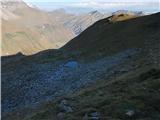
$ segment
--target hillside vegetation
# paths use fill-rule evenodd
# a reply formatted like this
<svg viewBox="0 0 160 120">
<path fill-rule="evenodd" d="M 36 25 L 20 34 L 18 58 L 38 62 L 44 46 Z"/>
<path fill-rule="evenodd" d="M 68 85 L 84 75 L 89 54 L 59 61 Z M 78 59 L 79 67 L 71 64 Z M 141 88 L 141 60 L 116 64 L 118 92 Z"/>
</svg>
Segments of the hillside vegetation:
<svg viewBox="0 0 160 120">
<path fill-rule="evenodd" d="M 160 98 L 160 31 L 160 13 L 120 21 L 112 22 L 107 18 L 97 22 L 61 48 L 57 50 L 47 50 L 30 56 L 26 56 L 19 54 L 12 56 L 2 57 L 2 118 L 5 120 L 91 120 L 160 120 L 160 108 L 159 104 Z"/>
</svg>

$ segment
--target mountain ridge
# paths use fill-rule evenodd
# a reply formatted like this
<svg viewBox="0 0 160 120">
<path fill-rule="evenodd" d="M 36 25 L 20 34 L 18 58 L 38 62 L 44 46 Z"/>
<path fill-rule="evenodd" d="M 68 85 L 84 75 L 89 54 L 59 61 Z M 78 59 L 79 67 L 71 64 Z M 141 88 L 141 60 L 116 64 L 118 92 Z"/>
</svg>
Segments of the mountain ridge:
<svg viewBox="0 0 160 120">
<path fill-rule="evenodd" d="M 50 17 L 47 12 L 42 11 L 38 9 L 29 7 L 29 6 L 22 1 L 17 2 L 13 1 L 9 2 L 3 2 L 2 5 L 2 51 L 1 55 L 6 55 L 15 54 L 19 52 L 23 52 L 25 54 L 33 54 L 39 51 L 41 51 L 46 49 L 57 48 L 64 44 L 67 40 L 71 39 L 74 35 L 74 33 L 55 20 L 55 19 Z M 62 34 L 64 35 L 62 37 L 61 33 Z M 4 13 L 8 12 L 7 13 L 7 14 Z"/>
<path fill-rule="evenodd" d="M 148 23 L 148 26 L 155 26 L 157 23 L 157 28 L 159 25 L 158 20 L 160 19 L 156 16 L 160 16 L 160 13 L 155 13 L 157 14 L 149 15 L 150 16 L 136 17 L 136 18 L 125 21 L 119 21 L 114 23 L 110 23 L 110 21 L 108 20 L 110 17 L 99 21 L 95 23 L 95 24 L 88 28 L 88 30 L 83 32 L 78 36 L 73 39 L 64 46 L 61 48 L 74 50 L 87 49 L 96 50 L 96 47 L 99 48 L 103 49 L 103 46 L 105 51 L 105 49 L 107 44 L 99 44 L 98 41 L 100 41 L 103 43 L 109 42 L 110 44 L 115 38 L 115 42 L 117 42 L 117 46 L 117 47 L 122 45 L 121 44 L 126 44 L 126 45 L 122 47 L 130 47 L 135 45 L 137 37 L 134 42 L 135 34 L 140 40 L 140 38 L 145 36 L 146 38 L 148 37 L 146 33 L 145 32 L 148 32 L 147 29 L 150 30 L 153 28 L 149 27 L 144 31 L 143 25 L 143 23 L 146 27 Z M 88 45 L 91 44 L 94 42 L 98 42 L 97 43 L 93 43 L 95 44 L 91 46 Z M 91 32 L 95 31 L 95 30 L 92 29 L 96 29 L 96 32 L 94 34 Z M 89 35 L 87 34 L 91 35 L 89 37 L 85 37 Z M 145 19 L 147 19 L 147 22 L 145 22 Z M 101 37 L 99 36 L 103 36 L 103 38 Z M 142 43 L 145 41 L 141 41 Z M 156 32 L 158 31 L 156 30 L 155 30 Z M 114 35 L 114 36 L 111 35 L 115 34 Z M 122 43 L 120 44 L 118 44 L 118 43 Z M 127 26 L 130 25 L 129 27 Z M 122 27 L 125 26 L 124 28 Z M 129 29 L 126 28 L 131 28 Z M 87 38 L 85 39 L 82 38 Z M 117 41 L 116 40 L 117 37 Z M 138 41 L 137 43 L 139 43 Z M 130 37 L 127 37 L 128 36 Z"/>
<path fill-rule="evenodd" d="M 16 53 L 21 52 L 26 55 L 29 55 L 34 54 L 47 49 L 57 49 L 63 46 L 64 45 L 73 38 L 80 34 L 82 32 L 97 21 L 113 14 L 111 13 L 105 13 L 103 14 L 98 11 L 92 11 L 88 13 L 77 15 L 76 15 L 69 13 L 62 9 L 53 11 L 51 12 L 44 11 L 34 7 L 30 7 L 28 4 L 21 0 L 16 1 L 10 0 L 5 0 L 7 1 L 2 1 L 2 8 L 1 6 L 2 14 L 2 47 L 1 56 L 4 56 L 16 54 Z M 129 12 L 132 13 L 134 12 Z"/>
</svg>

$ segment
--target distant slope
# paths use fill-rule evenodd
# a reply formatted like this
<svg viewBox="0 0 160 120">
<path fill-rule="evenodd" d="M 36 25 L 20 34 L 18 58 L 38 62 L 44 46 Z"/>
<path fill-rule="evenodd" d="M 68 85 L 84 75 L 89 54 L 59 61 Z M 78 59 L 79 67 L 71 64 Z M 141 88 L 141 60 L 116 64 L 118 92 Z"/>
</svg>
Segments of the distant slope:
<svg viewBox="0 0 160 120">
<path fill-rule="evenodd" d="M 112 13 L 107 13 L 103 14 L 97 11 L 93 11 L 89 13 L 76 15 L 68 13 L 66 13 L 63 9 L 52 11 L 54 12 L 46 12 L 33 7 L 28 6 L 26 3 L 21 0 L 5 0 L 1 2 L 2 4 L 1 11 L 2 9 L 2 40 L 1 44 L 2 48 L 2 52 L 1 54 L 2 56 L 7 55 L 11 55 L 20 52 L 27 55 L 33 54 L 43 50 L 50 49 L 56 49 L 61 47 L 67 43 L 70 40 L 81 33 L 86 29 L 97 21 L 106 17 L 110 16 L 112 22 L 116 21 L 120 21 L 127 18 L 128 19 L 136 17 L 142 14 L 138 12 L 124 11 L 119 11 Z M 120 19 L 119 15 L 117 19 L 116 15 L 121 13 L 125 14 Z M 128 13 L 133 15 L 129 16 L 127 15 Z"/>
<path fill-rule="evenodd" d="M 87 28 L 97 21 L 106 17 L 110 16 L 112 14 L 110 13 L 103 14 L 97 11 L 93 11 L 88 13 L 76 15 L 67 13 L 66 14 L 65 10 L 61 9 L 59 10 L 57 10 L 50 12 L 50 15 L 54 17 L 55 15 L 58 21 L 59 21 L 65 26 L 70 29 L 77 35 L 78 35 L 82 32 Z"/>
<path fill-rule="evenodd" d="M 63 9 L 59 9 L 51 12 L 49 12 L 50 15 L 54 17 L 56 16 L 56 19 L 59 21 L 65 26 L 70 29 L 77 35 L 78 35 L 82 32 L 87 28 L 96 22 L 104 18 L 106 18 L 110 16 L 114 16 L 113 20 L 117 20 L 116 18 L 118 17 L 115 17 L 122 14 L 125 15 L 125 18 L 123 15 L 123 19 L 122 20 L 127 18 L 130 19 L 128 18 L 133 18 L 138 16 L 142 16 L 144 15 L 143 12 L 132 11 L 124 10 L 119 10 L 115 12 L 111 13 L 113 12 L 108 12 L 102 13 L 96 10 L 94 11 L 88 12 L 90 13 L 79 14 L 75 15 L 75 14 L 68 13 Z M 119 19 L 120 21 L 120 18 Z"/>
<path fill-rule="evenodd" d="M 71 20 L 65 22 L 64 25 L 68 27 L 69 28 L 70 28 L 74 31 L 76 35 L 78 35 L 82 32 L 87 28 L 97 21 L 106 17 L 108 17 L 101 13 L 97 11 L 92 11 L 92 12 L 85 14 L 83 14 L 71 19 Z"/>
<path fill-rule="evenodd" d="M 3 1 L 2 4 L 2 51 L 1 55 L 7 55 L 14 54 L 18 52 L 22 52 L 24 54 L 32 54 L 46 49 L 57 48 L 61 47 L 63 45 L 74 36 L 74 33 L 70 30 L 65 27 L 60 23 L 53 18 L 50 17 L 47 12 L 42 11 L 35 8 L 30 8 L 27 4 L 20 0 L 16 1 L 12 1 L 11 0 L 7 1 Z"/>
</svg>

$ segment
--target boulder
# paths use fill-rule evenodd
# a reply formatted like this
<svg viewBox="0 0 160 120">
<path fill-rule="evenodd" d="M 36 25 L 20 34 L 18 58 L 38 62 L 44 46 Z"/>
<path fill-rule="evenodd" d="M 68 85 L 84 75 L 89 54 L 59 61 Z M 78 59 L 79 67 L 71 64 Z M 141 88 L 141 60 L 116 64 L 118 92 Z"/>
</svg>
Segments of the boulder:
<svg viewBox="0 0 160 120">
<path fill-rule="evenodd" d="M 135 115 L 135 111 L 133 110 L 127 110 L 127 112 L 125 114 L 129 117 L 133 117 Z"/>
<path fill-rule="evenodd" d="M 63 112 L 61 112 L 57 114 L 57 116 L 58 120 L 63 120 L 65 116 L 65 113 Z"/>
<path fill-rule="evenodd" d="M 96 112 L 92 112 L 88 115 L 91 117 L 91 120 L 100 120 L 99 113 L 95 111 Z"/>
<path fill-rule="evenodd" d="M 83 116 L 82 120 L 89 120 L 88 114 L 87 113 Z"/>
<path fill-rule="evenodd" d="M 62 100 L 60 104 L 61 106 L 65 105 L 69 105 L 68 104 L 67 100 L 63 99 L 65 100 Z"/>
<path fill-rule="evenodd" d="M 71 61 L 67 62 L 64 66 L 64 67 L 71 68 L 77 68 L 78 66 L 78 62 L 76 61 Z"/>
<path fill-rule="evenodd" d="M 100 116 L 98 112 L 94 111 L 96 112 L 92 112 L 88 114 L 88 113 L 85 114 L 82 120 L 100 120 Z"/>
<path fill-rule="evenodd" d="M 67 100 L 62 100 L 59 106 L 61 110 L 62 109 L 65 113 L 69 113 L 73 112 L 73 110 L 71 106 L 69 106 L 69 104 Z"/>
<path fill-rule="evenodd" d="M 67 113 L 72 113 L 73 111 L 73 109 L 69 106 L 63 106 L 63 110 Z"/>
</svg>

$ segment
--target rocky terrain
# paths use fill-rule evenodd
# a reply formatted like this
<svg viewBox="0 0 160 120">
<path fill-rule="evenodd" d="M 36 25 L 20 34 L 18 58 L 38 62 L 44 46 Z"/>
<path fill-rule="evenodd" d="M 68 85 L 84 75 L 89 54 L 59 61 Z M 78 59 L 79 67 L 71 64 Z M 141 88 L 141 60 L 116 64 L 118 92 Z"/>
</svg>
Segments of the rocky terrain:
<svg viewBox="0 0 160 120">
<path fill-rule="evenodd" d="M 16 64 L 16 69 L 11 71 L 7 73 L 8 69 L 12 69 L 12 66 L 8 66 L 3 69 L 2 69 L 5 73 L 4 75 L 2 72 L 2 88 L 4 91 L 2 94 L 3 99 L 2 102 L 2 110 L 6 111 L 19 108 L 26 106 L 30 106 L 37 103 L 45 100 L 52 99 L 55 97 L 67 94 L 74 92 L 86 84 L 94 82 L 96 80 L 101 77 L 108 71 L 108 74 L 111 74 L 109 70 L 115 66 L 119 64 L 125 60 L 128 60 L 128 56 L 132 56 L 138 52 L 137 50 L 132 49 L 126 51 L 122 53 L 119 53 L 114 56 L 110 57 L 106 57 L 102 59 L 92 62 L 86 63 L 80 60 L 81 61 L 76 61 L 64 60 L 56 61 L 52 63 L 36 63 L 36 61 L 31 64 L 27 64 L 23 66 L 25 68 L 21 69 L 22 65 Z M 135 69 L 131 67 L 129 68 L 125 68 L 128 69 Z M 13 91 L 18 94 L 12 94 Z M 10 84 L 9 86 L 7 85 Z"/>
<path fill-rule="evenodd" d="M 48 50 L 29 56 L 25 56 L 20 53 L 16 55 L 10 56 L 2 57 L 2 118 L 5 120 L 60 120 L 82 120 L 94 119 L 124 120 L 128 120 L 132 119 L 137 120 L 156 120 L 160 119 L 160 112 L 158 103 L 160 99 L 159 95 L 160 66 L 160 35 L 160 24 L 159 19 L 160 13 L 146 16 L 114 21 L 115 22 L 110 21 L 110 17 L 97 22 L 69 42 L 63 47 L 57 50 Z M 116 16 L 121 18 L 123 16 Z"/>
</svg>

